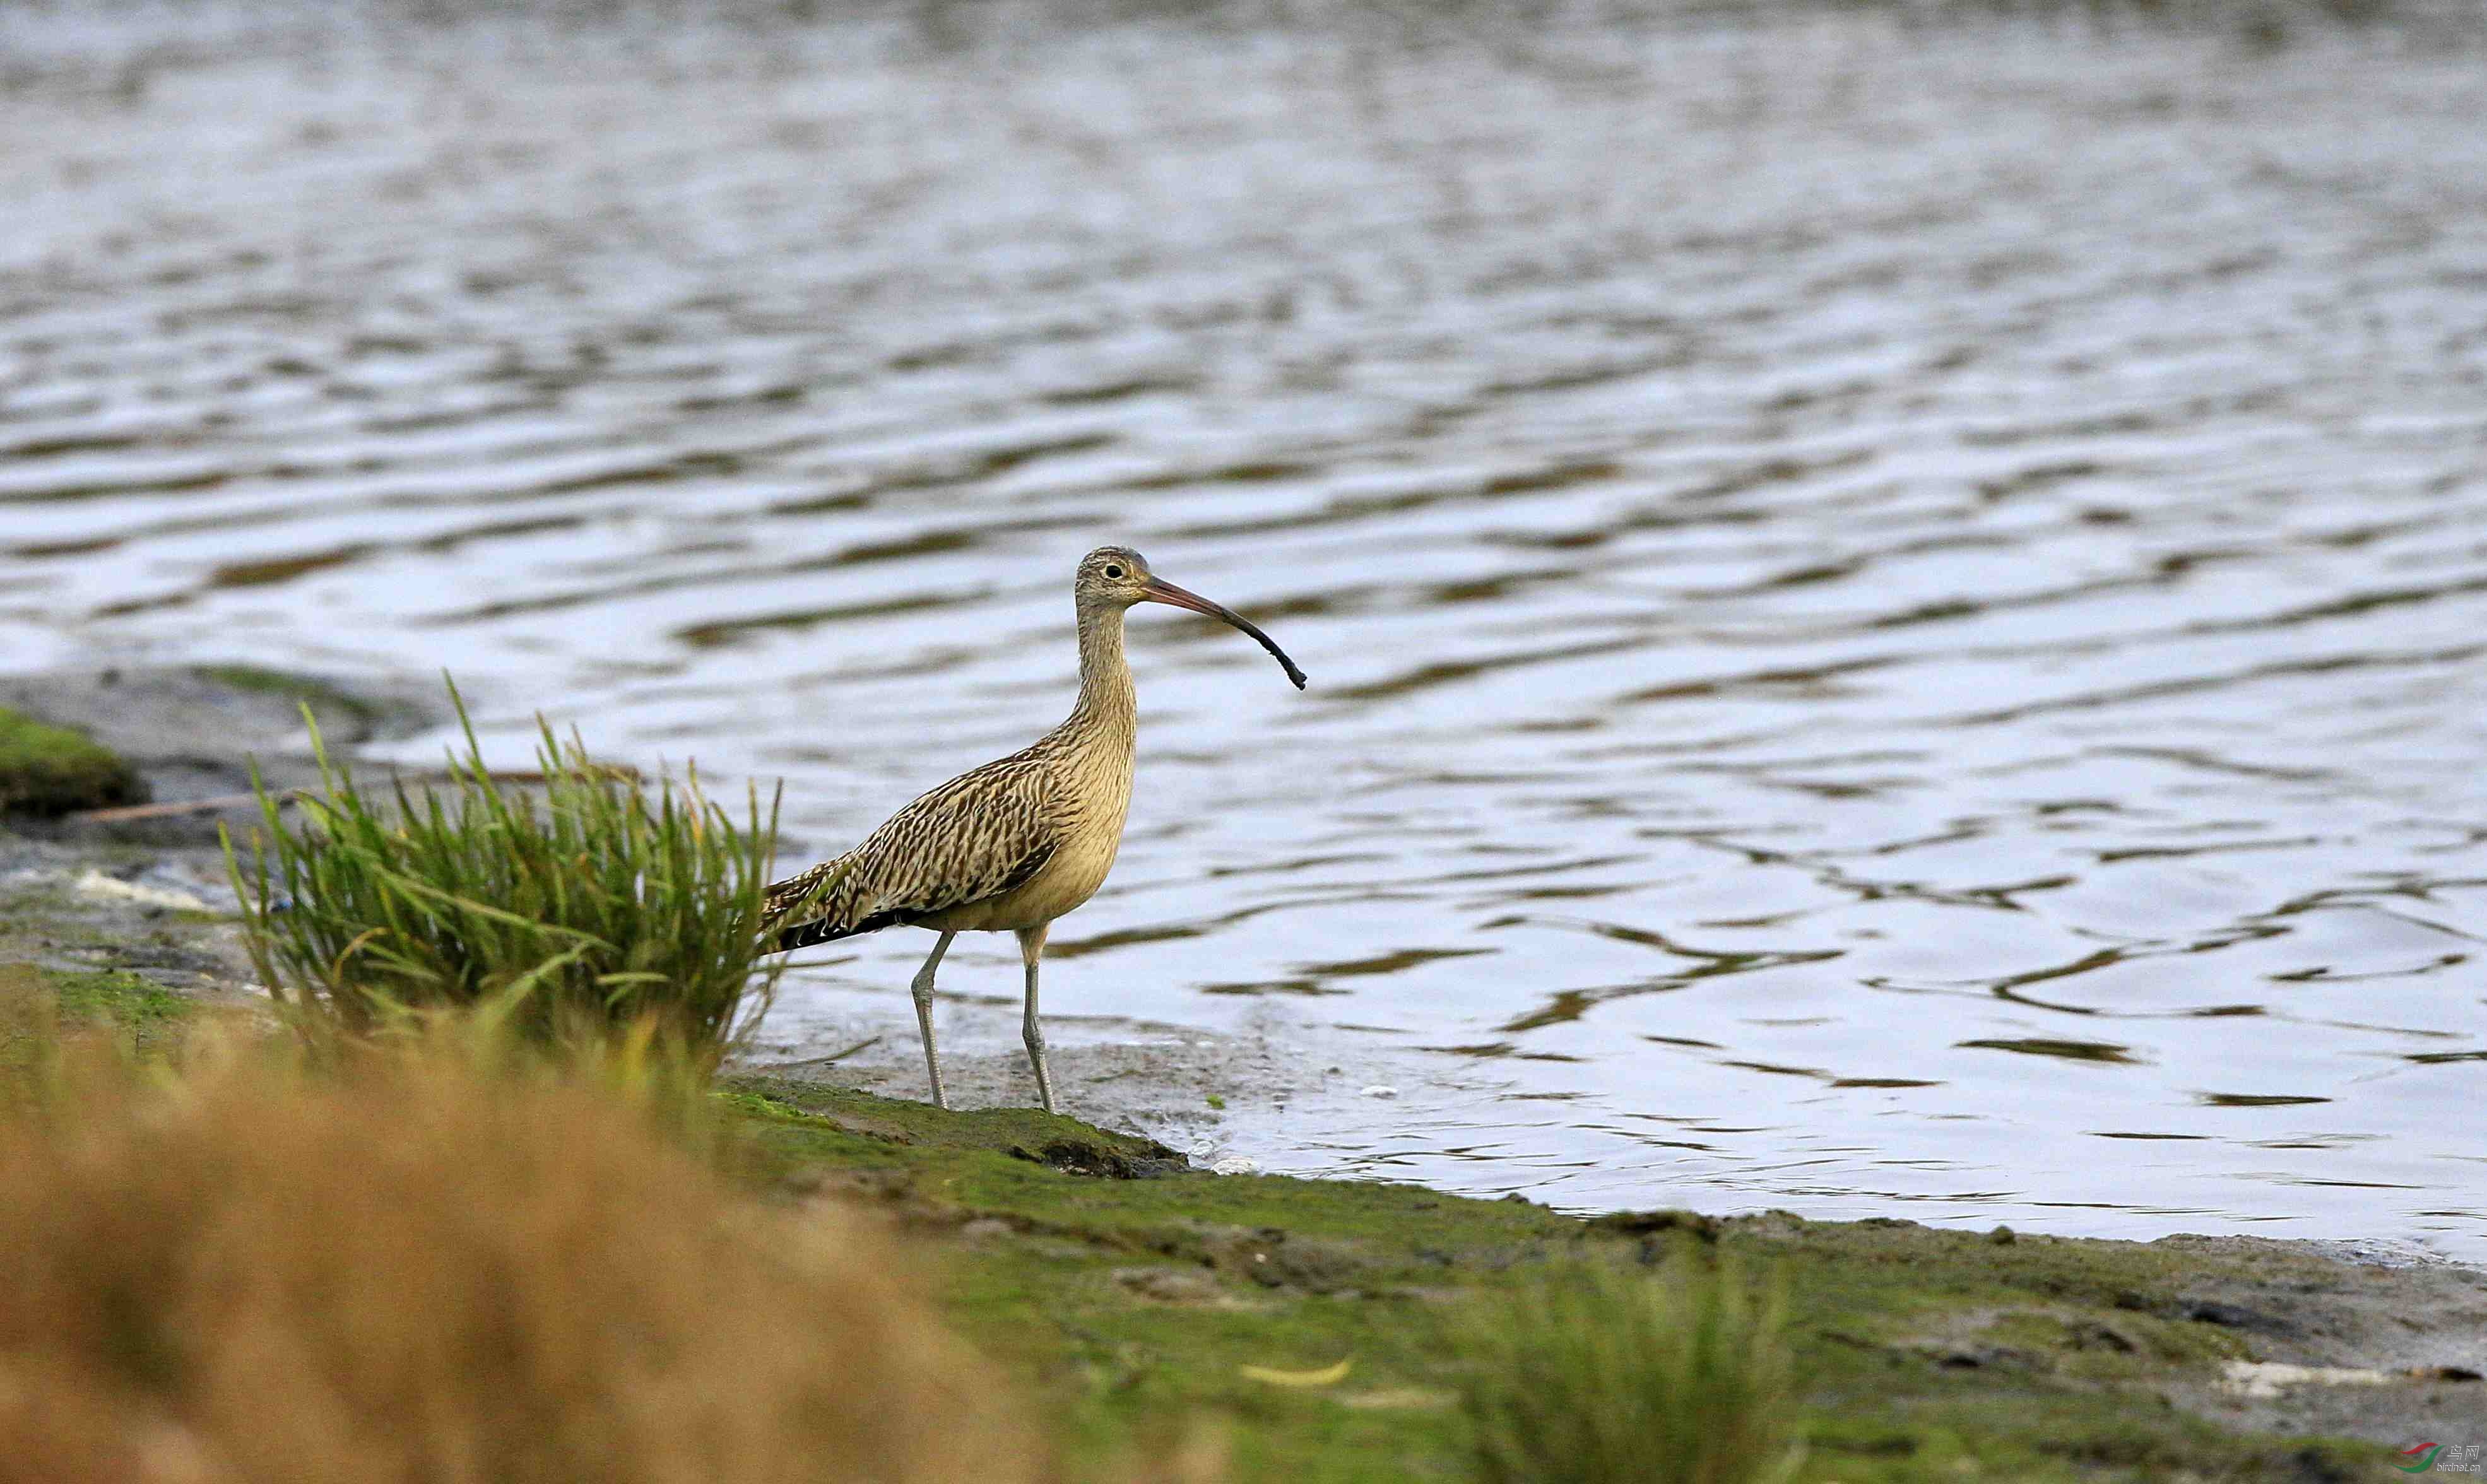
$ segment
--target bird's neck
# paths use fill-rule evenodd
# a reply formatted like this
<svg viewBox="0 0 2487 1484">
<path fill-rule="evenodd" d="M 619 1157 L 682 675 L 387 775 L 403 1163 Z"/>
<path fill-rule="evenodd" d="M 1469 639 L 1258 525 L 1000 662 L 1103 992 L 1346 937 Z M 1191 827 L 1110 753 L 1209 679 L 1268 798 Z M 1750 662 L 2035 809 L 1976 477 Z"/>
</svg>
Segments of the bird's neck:
<svg viewBox="0 0 2487 1484">
<path fill-rule="evenodd" d="M 1123 648 L 1125 610 L 1118 606 L 1101 606 L 1081 611 L 1078 624 L 1078 644 L 1080 662 L 1080 690 L 1069 723 L 1110 730 L 1128 739 L 1135 735 L 1136 702 L 1134 687 Z"/>
</svg>

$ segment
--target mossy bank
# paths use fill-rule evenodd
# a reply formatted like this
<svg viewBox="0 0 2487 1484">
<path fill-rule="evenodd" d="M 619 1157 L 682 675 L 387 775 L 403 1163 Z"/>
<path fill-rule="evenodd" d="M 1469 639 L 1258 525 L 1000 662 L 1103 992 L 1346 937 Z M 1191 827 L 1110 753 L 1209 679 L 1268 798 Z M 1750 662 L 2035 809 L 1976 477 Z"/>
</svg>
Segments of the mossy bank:
<svg viewBox="0 0 2487 1484">
<path fill-rule="evenodd" d="M 1037 1380 L 1078 1434 L 1102 1449 L 1153 1420 L 1202 1411 L 1233 1418 L 1243 1479 L 1464 1478 L 1442 1319 L 1451 1306 L 1552 1260 L 1582 1255 L 1653 1263 L 1680 1246 L 1785 1283 L 1814 1480 L 2380 1477 L 2388 1442 L 2454 1436 L 2487 1414 L 2487 1384 L 2475 1380 L 2487 1329 L 2487 1280 L 2471 1271 L 2360 1268 L 2287 1243 L 2183 1238 L 2141 1244 L 1932 1229 L 1900 1220 L 1817 1223 L 1777 1213 L 1723 1220 L 1669 1211 L 1579 1218 L 1522 1202 L 1464 1199 L 1409 1185 L 1189 1172 L 1162 1147 L 1029 1109 L 944 1112 L 837 1088 L 748 1078 L 719 1094 L 751 1138 L 754 1179 L 776 1192 L 857 1197 L 951 1246 L 952 1297 L 962 1327 Z M 2386 1372 L 2373 1385 L 2257 1388 L 2253 1361 L 2290 1361 Z M 1255 1380 L 1254 1370 L 1330 1375 L 1321 1386 Z"/>
<path fill-rule="evenodd" d="M 148 796 L 147 785 L 129 762 L 79 731 L 44 722 L 0 706 L 0 814 L 47 819 L 73 812 L 143 802 Z"/>
</svg>

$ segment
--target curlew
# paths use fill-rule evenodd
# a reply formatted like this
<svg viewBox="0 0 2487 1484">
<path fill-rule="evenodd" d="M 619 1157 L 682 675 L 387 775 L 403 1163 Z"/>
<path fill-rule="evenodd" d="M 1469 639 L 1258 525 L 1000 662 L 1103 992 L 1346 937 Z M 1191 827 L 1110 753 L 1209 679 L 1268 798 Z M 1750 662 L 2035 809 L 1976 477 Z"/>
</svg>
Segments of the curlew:
<svg viewBox="0 0 2487 1484">
<path fill-rule="evenodd" d="M 1040 958 L 1051 922 L 1081 905 L 1100 887 L 1117 855 L 1131 797 L 1135 739 L 1135 692 L 1122 644 L 1125 614 L 1139 602 L 1162 602 L 1218 618 L 1251 637 L 1274 657 L 1299 690 L 1306 677 L 1262 630 L 1219 604 L 1154 576 L 1138 551 L 1109 546 L 1088 553 L 1074 577 L 1080 675 L 1077 700 L 1066 720 L 1026 749 L 965 772 L 912 800 L 849 852 L 769 888 L 764 933 L 777 952 L 902 925 L 928 928 L 940 935 L 911 984 L 934 1104 L 946 1107 L 932 1016 L 936 972 L 954 937 L 965 931 L 1010 931 L 1017 935 L 1024 968 L 1023 1038 L 1043 1106 L 1056 1109 L 1037 1010 Z"/>
</svg>

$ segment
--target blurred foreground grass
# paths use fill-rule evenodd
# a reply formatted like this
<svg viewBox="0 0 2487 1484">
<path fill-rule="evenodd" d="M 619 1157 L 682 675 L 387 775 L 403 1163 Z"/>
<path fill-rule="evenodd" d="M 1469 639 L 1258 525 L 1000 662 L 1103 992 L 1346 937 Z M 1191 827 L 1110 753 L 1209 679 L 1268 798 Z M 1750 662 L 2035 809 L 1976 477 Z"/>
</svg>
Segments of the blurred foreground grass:
<svg viewBox="0 0 2487 1484">
<path fill-rule="evenodd" d="M 177 1074 L 71 1038 L 0 1131 L 0 1475 L 13 1480 L 750 1480 L 1035 1481 L 1048 1462 L 1004 1385 L 935 1318 L 890 1244 L 865 1220 L 829 1208 L 796 1215 L 757 1207 L 602 1086 L 483 1066 L 451 1042 L 329 1060 L 316 1076 L 279 1046 L 228 1034 L 189 1048 Z"/>
</svg>

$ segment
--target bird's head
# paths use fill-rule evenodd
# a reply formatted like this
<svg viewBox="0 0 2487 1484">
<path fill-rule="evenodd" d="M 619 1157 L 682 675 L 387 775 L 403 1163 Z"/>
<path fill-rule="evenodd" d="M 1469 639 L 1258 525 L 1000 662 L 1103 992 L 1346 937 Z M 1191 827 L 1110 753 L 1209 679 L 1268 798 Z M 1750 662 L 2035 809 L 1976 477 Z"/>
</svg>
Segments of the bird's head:
<svg viewBox="0 0 2487 1484">
<path fill-rule="evenodd" d="M 1306 677 L 1288 656 L 1257 627 L 1224 606 L 1154 575 L 1142 554 L 1127 546 L 1104 546 L 1090 552 L 1080 563 L 1075 581 L 1075 594 L 1082 611 L 1095 607 L 1128 608 L 1146 602 L 1160 602 L 1215 617 L 1250 636 L 1276 658 L 1299 690 L 1306 686 Z"/>
<path fill-rule="evenodd" d="M 1076 579 L 1076 593 L 1081 605 L 1107 604 L 1126 608 L 1148 600 L 1147 589 L 1153 577 L 1146 560 L 1140 553 L 1127 546 L 1109 546 L 1091 550 L 1080 562 Z"/>
</svg>

